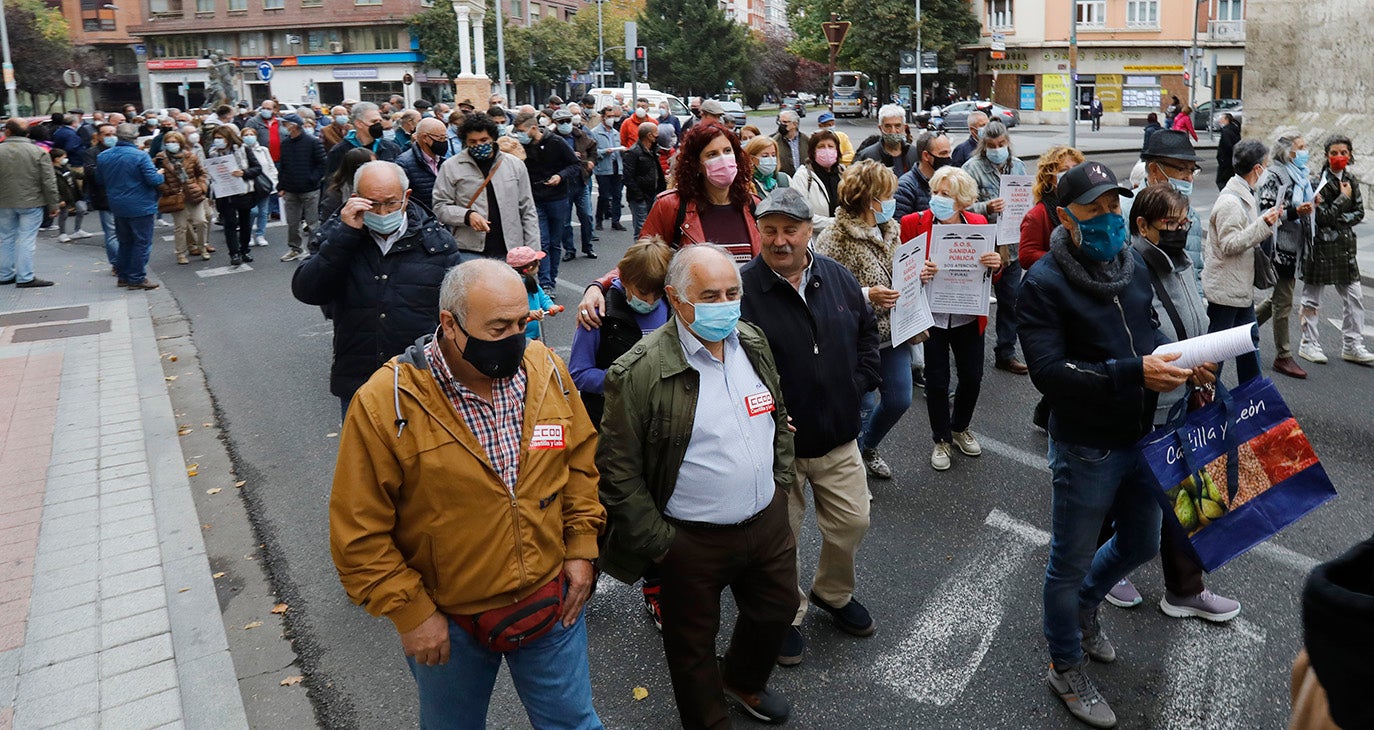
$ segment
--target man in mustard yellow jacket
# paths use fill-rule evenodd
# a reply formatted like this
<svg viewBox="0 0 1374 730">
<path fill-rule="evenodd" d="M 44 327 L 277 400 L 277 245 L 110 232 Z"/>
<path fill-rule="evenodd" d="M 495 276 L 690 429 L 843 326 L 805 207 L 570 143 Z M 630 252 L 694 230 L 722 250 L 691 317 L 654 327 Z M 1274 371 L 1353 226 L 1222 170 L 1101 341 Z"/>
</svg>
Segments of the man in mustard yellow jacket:
<svg viewBox="0 0 1374 730">
<path fill-rule="evenodd" d="M 590 593 L 605 511 L 597 499 L 596 434 L 563 362 L 537 341 L 528 343 L 523 331 L 529 312 L 524 283 L 503 261 L 473 260 L 450 269 L 440 289 L 440 328 L 379 369 L 355 396 L 343 428 L 330 506 L 331 546 L 336 568 L 351 600 L 394 622 L 419 692 L 422 727 L 483 728 L 495 677 L 503 655 L 534 728 L 602 728 L 592 704 L 583 605 Z"/>
</svg>

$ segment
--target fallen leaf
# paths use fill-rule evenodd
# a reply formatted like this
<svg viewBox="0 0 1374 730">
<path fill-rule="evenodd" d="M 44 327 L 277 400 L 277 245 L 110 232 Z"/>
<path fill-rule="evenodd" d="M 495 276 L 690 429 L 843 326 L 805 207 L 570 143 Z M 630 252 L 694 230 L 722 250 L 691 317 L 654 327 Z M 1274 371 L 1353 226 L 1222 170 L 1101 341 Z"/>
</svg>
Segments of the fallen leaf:
<svg viewBox="0 0 1374 730">
<path fill-rule="evenodd" d="M 206 422 L 208 423 L 203 423 L 203 427 L 208 428 L 212 427 L 213 425 L 214 424 L 210 423 Z"/>
<path fill-rule="evenodd" d="M 226 573 L 222 571 L 221 572 L 217 572 L 212 575 L 212 578 L 217 579 L 223 577 Z"/>
<path fill-rule="evenodd" d="M 190 589 L 189 587 L 185 587 L 178 590 L 178 593 L 184 593 L 189 591 Z"/>
<path fill-rule="evenodd" d="M 326 434 L 327 439 L 328 438 L 334 438 L 338 436 L 338 432 L 331 432 Z"/>
<path fill-rule="evenodd" d="M 250 630 L 262 626 L 262 621 L 253 621 L 244 626 L 242 630 Z"/>
<path fill-rule="evenodd" d="M 177 362 L 179 358 L 175 355 L 169 355 L 169 361 L 173 362 Z"/>
<path fill-rule="evenodd" d="M 222 489 L 217 487 L 207 490 L 207 494 L 212 495 L 216 494 L 222 491 Z"/>
<path fill-rule="evenodd" d="M 637 701 L 642 700 L 648 697 L 649 693 L 647 689 L 643 687 L 635 687 L 632 692 L 633 698 Z"/>
<path fill-rule="evenodd" d="M 194 430 L 189 426 L 181 426 L 178 430 L 178 435 L 182 436 L 190 434 Z"/>
<path fill-rule="evenodd" d="M 288 610 L 288 604 L 284 603 L 278 603 L 271 611 L 271 613 L 276 614 L 285 614 Z"/>
<path fill-rule="evenodd" d="M 242 480 L 238 481 L 234 484 L 235 488 L 241 488 L 246 485 L 246 481 L 245 480 Z"/>
<path fill-rule="evenodd" d="M 169 375 L 171 376 L 165 376 L 165 381 L 170 382 L 177 380 L 178 376 L 174 375 Z"/>
<path fill-rule="evenodd" d="M 194 477 L 198 475 L 198 463 L 192 463 L 187 466 L 187 473 L 188 477 Z"/>
<path fill-rule="evenodd" d="M 303 680 L 303 676 L 299 675 L 292 675 L 280 681 L 280 686 L 294 686 L 300 684 Z"/>
<path fill-rule="evenodd" d="M 205 524 L 202 524 L 202 529 L 206 530 L 211 529 L 211 524 L 207 523 L 203 523 Z"/>
</svg>

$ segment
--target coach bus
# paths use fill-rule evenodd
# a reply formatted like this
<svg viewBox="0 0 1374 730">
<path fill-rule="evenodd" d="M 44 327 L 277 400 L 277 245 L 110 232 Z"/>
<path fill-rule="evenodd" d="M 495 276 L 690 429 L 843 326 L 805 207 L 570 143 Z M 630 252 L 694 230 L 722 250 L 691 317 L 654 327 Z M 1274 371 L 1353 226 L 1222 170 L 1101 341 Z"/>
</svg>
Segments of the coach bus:
<svg viewBox="0 0 1374 730">
<path fill-rule="evenodd" d="M 829 109 L 837 116 L 868 116 L 872 111 L 869 75 L 855 71 L 835 71 L 832 77 L 832 96 Z"/>
</svg>

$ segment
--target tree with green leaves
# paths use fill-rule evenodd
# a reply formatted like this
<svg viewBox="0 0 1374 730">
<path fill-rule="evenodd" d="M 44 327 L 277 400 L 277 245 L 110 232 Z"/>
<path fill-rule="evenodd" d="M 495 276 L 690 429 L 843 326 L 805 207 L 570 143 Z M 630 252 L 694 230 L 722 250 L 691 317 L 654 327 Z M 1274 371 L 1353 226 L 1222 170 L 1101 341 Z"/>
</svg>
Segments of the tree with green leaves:
<svg viewBox="0 0 1374 730">
<path fill-rule="evenodd" d="M 41 0 L 6 0 L 5 15 L 17 90 L 29 95 L 29 108 L 38 109 L 38 96 L 59 93 L 52 100 L 60 99 L 60 92 L 64 88 L 62 76 L 64 70 L 71 67 L 73 48 L 69 39 L 69 28 L 59 8 L 50 8 Z"/>
<path fill-rule="evenodd" d="M 740 81 L 753 60 L 750 53 L 753 49 L 747 29 L 729 19 L 714 0 L 648 0 L 639 17 L 639 43 L 649 49 L 649 76 L 656 88 L 676 90 L 681 93 L 710 94 L 724 89 L 726 80 Z"/>
</svg>

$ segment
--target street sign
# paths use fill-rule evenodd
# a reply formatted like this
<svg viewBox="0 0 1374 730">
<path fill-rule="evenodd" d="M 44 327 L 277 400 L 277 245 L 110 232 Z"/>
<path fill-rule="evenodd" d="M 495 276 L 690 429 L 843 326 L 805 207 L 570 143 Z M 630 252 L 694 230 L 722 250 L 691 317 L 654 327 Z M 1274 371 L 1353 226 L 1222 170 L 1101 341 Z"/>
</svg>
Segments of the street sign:
<svg viewBox="0 0 1374 730">
<path fill-rule="evenodd" d="M 12 91 L 17 89 L 16 79 L 15 79 L 13 63 L 3 63 L 3 78 L 6 89 Z"/>
<path fill-rule="evenodd" d="M 136 56 L 146 56 L 147 54 L 146 46 L 143 44 L 135 44 L 133 48 Z"/>
<path fill-rule="evenodd" d="M 938 57 L 936 52 L 930 51 L 926 51 L 921 54 L 921 73 L 938 73 Z"/>
<path fill-rule="evenodd" d="M 273 75 L 274 67 L 270 61 L 265 60 L 257 64 L 257 74 L 259 79 L 264 82 L 269 82 Z"/>
<path fill-rule="evenodd" d="M 899 74 L 915 74 L 919 72 L 918 63 L 918 55 L 916 51 L 908 50 L 899 51 Z"/>
<path fill-rule="evenodd" d="M 1006 50 L 1005 34 L 999 33 L 993 33 L 991 37 L 991 50 L 1005 52 Z"/>
<path fill-rule="evenodd" d="M 403 76 L 402 80 L 404 85 L 410 85 L 414 82 L 414 78 L 411 73 L 407 72 Z"/>
<path fill-rule="evenodd" d="M 637 23 L 634 21 L 626 21 L 624 27 L 625 49 L 625 59 L 631 61 L 635 61 L 634 50 L 638 45 L 637 38 Z"/>
<path fill-rule="evenodd" d="M 832 21 L 822 23 L 822 28 L 829 45 L 832 54 L 837 53 L 851 25 L 850 21 Z"/>
<path fill-rule="evenodd" d="M 66 85 L 71 88 L 77 88 L 81 86 L 83 80 L 81 74 L 74 69 L 69 69 L 63 72 L 63 80 Z"/>
</svg>

